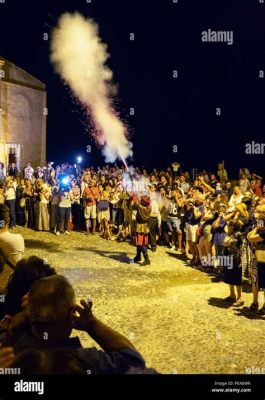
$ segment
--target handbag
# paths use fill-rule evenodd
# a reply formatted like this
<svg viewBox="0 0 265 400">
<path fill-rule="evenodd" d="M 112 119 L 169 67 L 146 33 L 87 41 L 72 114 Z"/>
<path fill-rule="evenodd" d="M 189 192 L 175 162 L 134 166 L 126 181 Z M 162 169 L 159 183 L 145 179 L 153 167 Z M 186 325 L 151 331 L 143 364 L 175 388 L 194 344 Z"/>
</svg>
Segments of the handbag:
<svg viewBox="0 0 265 400">
<path fill-rule="evenodd" d="M 98 201 L 98 210 L 101 211 L 107 211 L 109 207 L 109 202 L 106 200 L 102 200 Z"/>
<path fill-rule="evenodd" d="M 265 265 L 265 244 L 259 244 L 259 242 L 256 246 L 255 250 L 255 254 L 256 262 L 259 263 L 264 263 Z"/>
<path fill-rule="evenodd" d="M 24 208 L 26 205 L 26 201 L 24 197 L 22 197 L 19 202 L 19 206 L 22 208 Z"/>
</svg>

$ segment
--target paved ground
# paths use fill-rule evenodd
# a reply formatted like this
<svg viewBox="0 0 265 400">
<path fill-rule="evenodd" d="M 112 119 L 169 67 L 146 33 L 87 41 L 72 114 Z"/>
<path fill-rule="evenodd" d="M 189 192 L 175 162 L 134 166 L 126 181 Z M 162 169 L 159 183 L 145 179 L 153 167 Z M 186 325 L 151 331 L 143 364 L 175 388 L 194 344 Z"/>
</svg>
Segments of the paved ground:
<svg viewBox="0 0 265 400">
<path fill-rule="evenodd" d="M 215 277 L 190 268 L 174 254 L 160 247 L 156 253 L 151 255 L 152 265 L 147 267 L 128 265 L 128 257 L 134 256 L 135 248 L 126 243 L 107 242 L 97 235 L 88 237 L 81 233 L 74 233 L 57 237 L 49 233 L 37 232 L 17 227 L 16 231 L 24 235 L 26 246 L 26 256 L 35 255 L 46 257 L 51 264 L 56 267 L 58 273 L 66 275 L 75 287 L 77 299 L 92 297 L 94 304 L 94 313 L 104 322 L 129 337 L 145 358 L 148 365 L 163 373 L 176 373 L 180 374 L 191 373 L 246 373 L 246 368 L 265 368 L 264 330 L 265 322 L 259 315 L 250 313 L 246 308 L 251 302 L 252 297 L 247 283 L 244 292 L 245 305 L 239 310 L 228 308 L 221 299 L 228 295 L 227 286 Z M 81 334 L 83 345 L 95 344 L 85 334 Z M 2 275 L 2 280 L 7 277 Z"/>
</svg>

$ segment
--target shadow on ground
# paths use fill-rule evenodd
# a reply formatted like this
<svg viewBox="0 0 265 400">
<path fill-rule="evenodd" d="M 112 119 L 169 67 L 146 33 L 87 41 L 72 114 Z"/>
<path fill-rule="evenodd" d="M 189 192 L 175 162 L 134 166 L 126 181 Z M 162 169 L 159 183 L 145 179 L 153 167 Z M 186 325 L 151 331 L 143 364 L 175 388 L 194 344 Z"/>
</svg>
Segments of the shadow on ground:
<svg viewBox="0 0 265 400">
<path fill-rule="evenodd" d="M 41 249 L 46 250 L 52 253 L 59 253 L 62 251 L 58 249 L 58 244 L 48 243 L 45 242 L 40 240 L 29 239 L 25 239 L 25 247 L 30 249 Z"/>
<path fill-rule="evenodd" d="M 91 247 L 87 249 L 82 247 L 76 247 L 75 250 L 82 251 L 92 252 L 106 258 L 112 259 L 121 263 L 125 263 L 129 264 L 129 258 L 126 252 L 119 252 L 113 251 L 99 250 Z"/>
<path fill-rule="evenodd" d="M 208 304 L 212 306 L 214 306 L 220 308 L 227 309 L 231 307 L 232 307 L 232 303 L 228 303 L 226 302 L 221 298 L 212 297 L 208 299 Z"/>
<path fill-rule="evenodd" d="M 241 316 L 243 316 L 248 319 L 255 320 L 264 320 L 264 315 L 261 314 L 257 311 L 250 311 L 248 307 L 244 307 L 241 309 L 237 309 L 236 311 L 238 312 L 234 315 Z"/>
</svg>

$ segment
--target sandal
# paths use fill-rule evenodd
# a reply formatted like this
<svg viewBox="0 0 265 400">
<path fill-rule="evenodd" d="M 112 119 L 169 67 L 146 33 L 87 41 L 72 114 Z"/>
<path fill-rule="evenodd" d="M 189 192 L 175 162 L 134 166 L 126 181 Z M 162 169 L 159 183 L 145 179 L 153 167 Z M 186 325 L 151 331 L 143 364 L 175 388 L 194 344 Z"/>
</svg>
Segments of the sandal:
<svg viewBox="0 0 265 400">
<path fill-rule="evenodd" d="M 240 307 L 244 305 L 244 300 L 237 300 L 236 303 L 233 304 L 234 307 Z"/>
<path fill-rule="evenodd" d="M 258 303 L 252 303 L 249 308 L 248 310 L 251 311 L 258 311 Z"/>
</svg>

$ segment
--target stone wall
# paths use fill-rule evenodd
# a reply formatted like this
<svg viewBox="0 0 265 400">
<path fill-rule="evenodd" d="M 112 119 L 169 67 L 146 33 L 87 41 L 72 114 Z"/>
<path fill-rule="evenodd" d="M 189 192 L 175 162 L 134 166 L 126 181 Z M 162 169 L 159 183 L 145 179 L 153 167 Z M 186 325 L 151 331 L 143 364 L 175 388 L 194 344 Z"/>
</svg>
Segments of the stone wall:
<svg viewBox="0 0 265 400">
<path fill-rule="evenodd" d="M 34 167 L 46 163 L 46 118 L 44 110 L 46 106 L 46 92 L 22 86 L 8 82 L 2 82 L 2 102 L 4 110 L 3 121 L 3 139 L 1 138 L 5 143 L 21 143 L 21 156 L 20 167 L 24 167 L 27 162 L 31 162 Z"/>
</svg>

